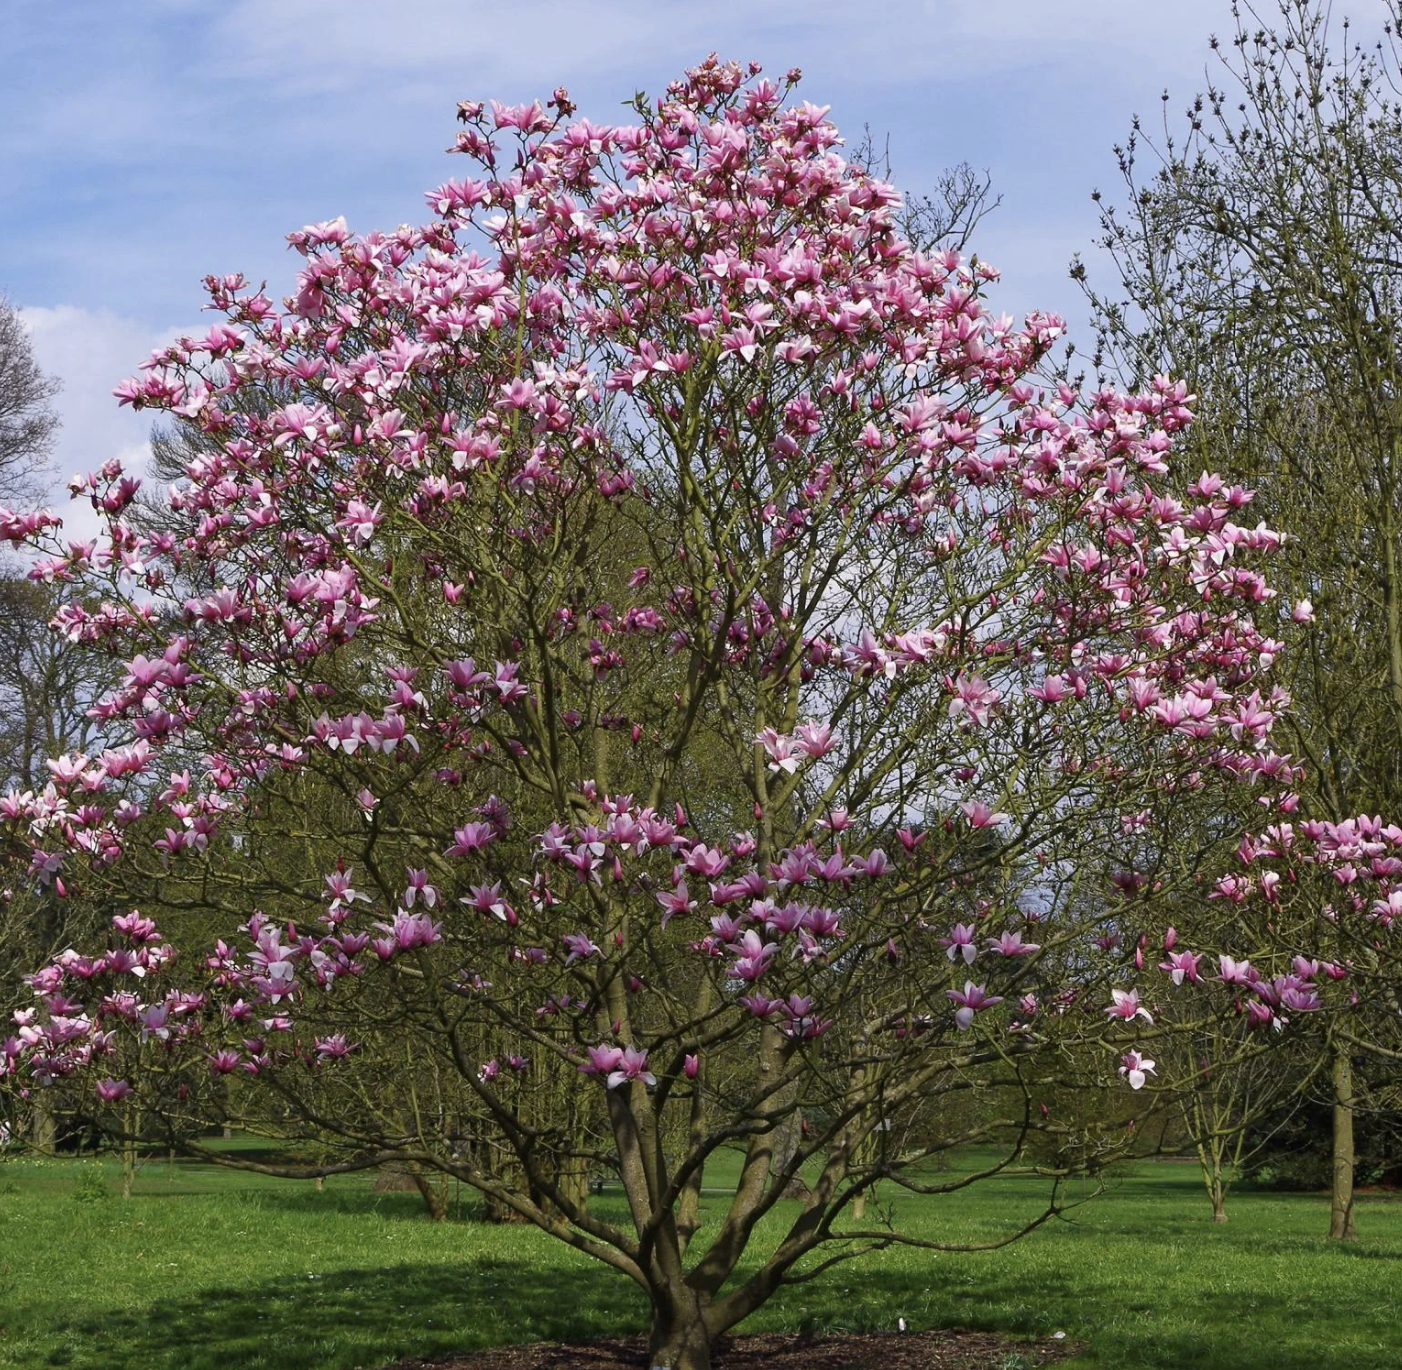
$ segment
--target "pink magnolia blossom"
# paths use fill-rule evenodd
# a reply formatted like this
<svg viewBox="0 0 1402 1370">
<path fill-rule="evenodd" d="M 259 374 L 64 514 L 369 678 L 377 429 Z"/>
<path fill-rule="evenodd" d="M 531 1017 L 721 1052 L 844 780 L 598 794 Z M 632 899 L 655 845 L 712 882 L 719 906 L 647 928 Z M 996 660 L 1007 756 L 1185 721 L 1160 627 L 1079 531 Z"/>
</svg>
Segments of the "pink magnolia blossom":
<svg viewBox="0 0 1402 1370">
<path fill-rule="evenodd" d="M 597 1046 L 588 1048 L 586 1061 L 578 1067 L 580 1074 L 607 1076 L 617 1067 L 624 1055 L 623 1048 L 612 1046 Z"/>
<path fill-rule="evenodd" d="M 1155 1073 L 1155 1061 L 1144 1058 L 1138 1051 L 1129 1051 L 1122 1056 L 1119 1072 L 1127 1081 L 1132 1089 L 1137 1090 L 1143 1088 L 1149 1074 Z"/>
<path fill-rule="evenodd" d="M 958 678 L 954 688 L 954 696 L 949 705 L 950 717 L 964 720 L 973 726 L 986 727 L 991 720 L 994 712 L 1001 700 L 1000 692 L 979 675 Z"/>
<path fill-rule="evenodd" d="M 790 736 L 779 734 L 772 728 L 766 728 L 756 736 L 756 743 L 763 747 L 768 757 L 768 769 L 774 772 L 794 773 L 800 764 L 800 757 L 795 754 L 796 750 L 794 739 Z"/>
<path fill-rule="evenodd" d="M 565 935 L 562 939 L 568 952 L 565 963 L 568 966 L 579 960 L 585 960 L 600 953 L 600 948 L 584 934 L 579 933 Z"/>
<path fill-rule="evenodd" d="M 832 751 L 835 745 L 830 724 L 811 721 L 798 725 L 796 732 L 797 744 L 805 754 L 812 758 L 818 758 Z"/>
<path fill-rule="evenodd" d="M 942 946 L 946 947 L 946 953 L 951 962 L 961 955 L 967 965 L 972 965 L 978 954 L 976 930 L 972 924 L 954 924 L 949 934 L 939 939 Z"/>
<path fill-rule="evenodd" d="M 1116 989 L 1112 991 L 1113 1004 L 1103 1011 L 1108 1016 L 1132 1021 L 1136 1017 L 1141 1017 L 1147 1022 L 1152 1023 L 1153 1019 L 1148 1010 L 1140 1005 L 1138 991 L 1134 990 L 1124 991 Z"/>
<path fill-rule="evenodd" d="M 985 987 L 967 980 L 962 991 L 946 990 L 947 997 L 960 1006 L 957 1010 L 955 1016 L 957 1027 L 962 1031 L 971 1027 L 977 1012 L 1002 1002 L 1002 996 L 990 996 L 985 991 Z"/>
<path fill-rule="evenodd" d="M 442 940 L 441 923 L 435 922 L 426 914 L 412 914 L 400 909 L 391 925 L 379 925 L 392 935 L 395 944 L 401 952 L 427 946 Z"/>
<path fill-rule="evenodd" d="M 644 1050 L 628 1047 L 621 1051 L 607 1077 L 606 1085 L 610 1089 L 615 1089 L 626 1083 L 640 1079 L 646 1086 L 655 1086 L 656 1078 L 648 1069 L 648 1052 Z"/>
<path fill-rule="evenodd" d="M 1039 944 L 1023 942 L 1020 929 L 1002 932 L 998 938 L 989 940 L 987 944 L 990 950 L 1007 957 L 1019 957 L 1032 954 L 1041 949 Z"/>
<path fill-rule="evenodd" d="M 1219 959 L 1220 973 L 1219 977 L 1224 984 L 1242 986 L 1250 985 L 1256 977 L 1249 960 L 1238 961 L 1226 954 L 1220 954 Z"/>
<path fill-rule="evenodd" d="M 1160 963 L 1159 968 L 1169 973 L 1174 985 L 1182 985 L 1186 979 L 1189 983 L 1196 983 L 1200 980 L 1199 967 L 1201 956 L 1185 951 L 1172 953 L 1165 962 Z"/>
<path fill-rule="evenodd" d="M 981 801 L 970 801 L 962 804 L 961 808 L 973 828 L 997 827 L 1007 822 L 1010 816 L 1005 813 L 995 812 L 986 804 Z"/>
</svg>

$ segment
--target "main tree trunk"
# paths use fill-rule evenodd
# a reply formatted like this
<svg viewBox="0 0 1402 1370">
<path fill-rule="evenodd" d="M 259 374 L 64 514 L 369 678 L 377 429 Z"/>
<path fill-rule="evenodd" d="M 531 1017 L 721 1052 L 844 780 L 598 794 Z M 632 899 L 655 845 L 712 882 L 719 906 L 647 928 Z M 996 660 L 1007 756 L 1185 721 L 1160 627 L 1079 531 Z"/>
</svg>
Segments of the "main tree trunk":
<svg viewBox="0 0 1402 1370">
<path fill-rule="evenodd" d="M 1330 1238 L 1337 1240 L 1354 1240 L 1357 1236 L 1354 1217 L 1354 1177 L 1355 1161 L 1352 1062 L 1346 1050 L 1338 1048 L 1333 1061 L 1334 1103 L 1333 1110 L 1332 1184 Z"/>
<path fill-rule="evenodd" d="M 711 1370 L 711 1341 L 698 1301 L 689 1291 L 683 1298 L 655 1304 L 649 1351 L 649 1370 Z"/>
</svg>

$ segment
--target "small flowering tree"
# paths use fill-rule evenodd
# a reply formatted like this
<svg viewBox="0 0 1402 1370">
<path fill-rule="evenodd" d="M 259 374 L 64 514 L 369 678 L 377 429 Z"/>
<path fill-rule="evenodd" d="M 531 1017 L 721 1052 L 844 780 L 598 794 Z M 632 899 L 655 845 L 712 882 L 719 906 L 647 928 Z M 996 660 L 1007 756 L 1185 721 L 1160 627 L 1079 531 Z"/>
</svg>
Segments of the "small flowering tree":
<svg viewBox="0 0 1402 1370">
<path fill-rule="evenodd" d="M 1329 1065 L 1334 1129 L 1330 1236 L 1350 1240 L 1355 1233 L 1353 1113 L 1358 1104 L 1352 1069 L 1358 1059 L 1389 1063 L 1402 1059 L 1397 990 L 1399 970 L 1394 925 L 1402 912 L 1402 829 L 1377 817 L 1364 815 L 1339 822 L 1315 820 L 1276 823 L 1243 839 L 1236 853 L 1235 870 L 1219 878 L 1212 895 L 1230 909 L 1237 931 L 1237 957 L 1222 960 L 1222 980 L 1241 996 L 1241 1007 L 1256 1026 L 1279 1034 L 1300 1016 L 1327 1006 L 1331 1011 L 1316 1021 L 1316 1069 Z M 1274 976 L 1253 967 L 1246 951 L 1252 946 L 1277 948 L 1287 939 L 1307 951 Z"/>
<path fill-rule="evenodd" d="M 1158 1059 L 1126 1073 L 1130 1084 L 1179 1106 L 1196 1147 L 1216 1219 L 1225 1222 L 1225 1200 L 1233 1172 L 1272 1141 L 1264 1119 L 1288 1122 L 1290 1104 L 1323 1086 L 1334 1108 L 1334 1156 L 1330 1235 L 1341 1240 L 1354 1238 L 1352 1113 L 1359 1105 L 1352 1074 L 1356 1061 L 1386 1064 L 1402 1059 L 1397 990 L 1399 971 L 1394 926 L 1402 910 L 1402 828 L 1367 814 L 1338 822 L 1292 818 L 1293 796 L 1286 794 L 1277 821 L 1244 834 L 1221 874 L 1185 885 L 1175 901 L 1157 967 L 1174 985 L 1194 992 L 1166 999 L 1142 1035 L 1142 1045 Z M 1153 955 L 1144 933 L 1135 954 L 1139 964 Z"/>
<path fill-rule="evenodd" d="M 1201 1177 L 1215 1223 L 1227 1222 L 1227 1198 L 1233 1183 L 1270 1142 L 1274 1130 L 1266 1125 L 1271 1117 L 1289 1116 L 1312 1085 L 1318 1061 L 1301 1050 L 1301 1038 L 1313 1046 L 1318 1033 L 1294 1031 L 1285 1041 L 1243 1003 L 1235 966 L 1250 962 L 1226 956 L 1215 969 L 1199 965 L 1196 994 L 1168 999 L 1156 1023 L 1161 1031 L 1143 1041 L 1145 1057 L 1151 1049 L 1160 1059 L 1140 1061 L 1140 1079 L 1125 1071 L 1131 1087 L 1142 1089 L 1156 1080 L 1149 1092 L 1166 1098 L 1169 1116 L 1176 1116 L 1197 1155 Z M 1275 991 L 1273 986 L 1255 1002 L 1264 1006 Z M 1279 940 L 1269 937 L 1257 945 L 1276 946 Z M 1183 974 L 1181 963 L 1170 974 Z M 1283 1034 L 1284 1020 L 1274 1019 Z M 1217 939 L 1235 944 L 1235 938 Z"/>
<path fill-rule="evenodd" d="M 106 540 L 65 543 L 52 514 L 4 515 L 5 536 L 41 548 L 35 572 L 68 592 L 54 623 L 77 651 L 111 651 L 127 666 L 99 710 L 104 747 L 51 762 L 52 784 L 0 804 L 38 884 L 115 903 L 112 943 L 42 969 L 0 1059 L 17 1089 L 75 1091 L 116 1121 L 136 1106 L 190 1150 L 213 1118 L 296 1119 L 327 1149 L 315 1175 L 395 1161 L 447 1174 L 636 1281 L 651 1299 L 654 1364 L 702 1370 L 715 1340 L 785 1284 L 908 1235 L 849 1217 L 879 1179 L 930 1191 L 923 1163 L 957 1138 L 931 1124 L 940 1099 L 977 1086 L 991 1102 L 965 1136 L 1001 1139 L 1015 1162 L 1040 1115 L 1036 1092 L 1078 1046 L 1111 1043 L 1131 1086 L 1146 1081 L 1134 1036 L 1153 1014 L 1131 982 L 1136 932 L 1202 859 L 1174 845 L 1175 815 L 1216 784 L 1249 783 L 1273 806 L 1292 765 L 1268 744 L 1282 701 L 1267 680 L 1278 645 L 1255 619 L 1270 593 L 1254 563 L 1278 538 L 1244 519 L 1250 494 L 1205 474 L 1180 500 L 1158 493 L 1173 435 L 1190 420 L 1184 388 L 1160 380 L 1145 396 L 1083 395 L 1039 376 L 1059 322 L 990 315 L 985 264 L 917 254 L 895 231 L 896 191 L 840 155 L 837 130 L 784 84 L 711 58 L 620 127 L 577 120 L 563 91 L 546 106 L 463 105 L 457 147 L 475 170 L 430 192 L 431 223 L 358 238 L 337 220 L 291 235 L 306 264 L 283 309 L 235 275 L 207 282 L 217 324 L 160 352 L 118 395 L 198 428 L 207 445 L 148 532 L 129 513 L 139 485 L 113 462 L 73 485 L 109 519 Z M 697 1204 L 707 1163 L 724 1147 L 743 1157 L 730 1202 L 704 1229 Z M 622 1181 L 627 1223 L 592 1212 L 574 1178 L 592 1166 Z M 566 1122 L 538 1097 L 582 1101 Z M 765 1255 L 741 1262 L 767 1217 Z"/>
</svg>

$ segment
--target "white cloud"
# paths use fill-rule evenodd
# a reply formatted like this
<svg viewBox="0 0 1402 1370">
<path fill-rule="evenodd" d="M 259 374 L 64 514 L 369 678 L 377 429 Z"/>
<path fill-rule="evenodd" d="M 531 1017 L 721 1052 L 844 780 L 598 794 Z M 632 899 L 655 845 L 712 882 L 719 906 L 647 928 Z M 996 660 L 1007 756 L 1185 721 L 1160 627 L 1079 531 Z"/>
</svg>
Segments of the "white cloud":
<svg viewBox="0 0 1402 1370">
<path fill-rule="evenodd" d="M 18 313 L 31 335 L 35 358 L 43 370 L 61 380 L 62 388 L 54 404 L 63 422 L 55 446 L 55 480 L 47 499 L 64 518 L 66 531 L 73 536 L 92 536 L 99 524 L 88 503 L 70 501 L 63 484 L 74 472 L 86 472 L 115 457 L 136 474 L 143 472 L 150 453 L 151 416 L 120 408 L 110 392 L 117 383 L 134 372 L 155 348 L 173 339 L 182 329 L 172 328 L 154 332 L 143 324 L 108 311 L 95 311 L 69 305 L 49 307 L 19 306 Z"/>
</svg>

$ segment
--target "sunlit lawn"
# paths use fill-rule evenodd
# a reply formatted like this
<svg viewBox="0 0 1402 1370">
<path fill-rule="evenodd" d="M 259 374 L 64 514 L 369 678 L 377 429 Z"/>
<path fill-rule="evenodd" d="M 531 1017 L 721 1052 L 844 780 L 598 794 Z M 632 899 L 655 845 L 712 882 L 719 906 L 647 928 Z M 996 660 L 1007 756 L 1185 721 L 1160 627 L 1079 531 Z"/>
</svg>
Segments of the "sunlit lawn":
<svg viewBox="0 0 1402 1370">
<path fill-rule="evenodd" d="M 153 1160 L 142 1167 L 131 1202 L 118 1198 L 116 1168 L 106 1170 L 112 1197 L 83 1201 L 78 1180 L 99 1162 L 0 1163 L 0 1368 L 99 1370 L 333 1370 L 520 1340 L 567 1340 L 640 1329 L 644 1306 L 626 1282 L 531 1230 L 461 1221 L 436 1226 L 425 1221 L 417 1194 L 373 1195 L 365 1178 L 332 1179 L 320 1194 L 312 1186 Z M 1402 1332 L 1396 1302 L 1402 1263 L 1402 1203 L 1365 1200 L 1360 1215 L 1361 1242 L 1344 1248 L 1323 1241 L 1328 1207 L 1316 1196 L 1237 1195 L 1226 1227 L 1215 1227 L 1191 1166 L 1158 1162 L 1125 1172 L 1106 1195 L 1004 1250 L 973 1255 L 893 1249 L 785 1293 L 749 1322 L 746 1330 L 893 1328 L 899 1315 L 915 1326 L 963 1326 L 1042 1334 L 1061 1329 L 1090 1347 L 1080 1364 L 1121 1368 L 1200 1366 L 1223 1370 L 1349 1370 L 1402 1364 Z M 1043 1191 L 1031 1180 L 1004 1180 L 942 1198 L 905 1200 L 903 1225 L 922 1236 L 947 1241 L 995 1238 L 1035 1211 Z"/>
</svg>

